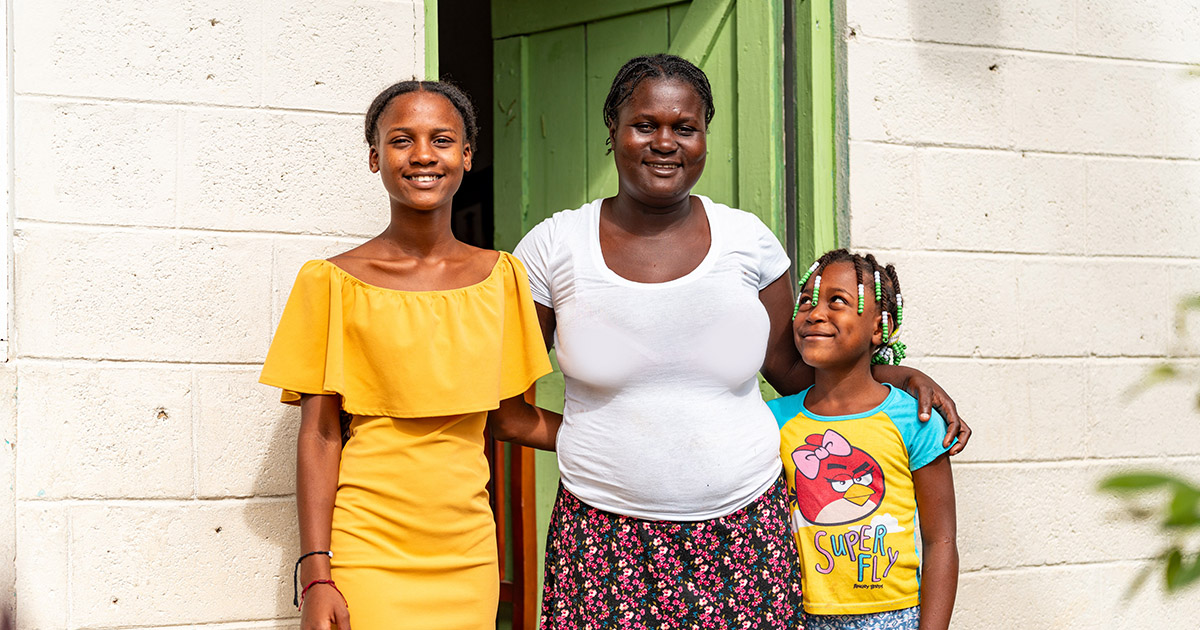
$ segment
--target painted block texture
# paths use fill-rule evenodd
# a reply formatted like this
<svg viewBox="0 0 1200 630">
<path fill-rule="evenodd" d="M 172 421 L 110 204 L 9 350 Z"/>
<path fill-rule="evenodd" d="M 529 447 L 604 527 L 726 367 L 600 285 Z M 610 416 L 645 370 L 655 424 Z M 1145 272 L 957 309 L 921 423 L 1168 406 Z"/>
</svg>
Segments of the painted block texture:
<svg viewBox="0 0 1200 630">
<path fill-rule="evenodd" d="M 279 391 L 257 384 L 257 375 L 296 272 L 304 261 L 343 252 L 384 229 L 389 219 L 388 195 L 368 168 L 362 115 L 381 87 L 424 73 L 424 3 L 420 0 L 48 0 L 11 2 L 13 110 L 11 354 L 0 375 L 0 611 L 12 605 L 21 630 L 151 628 L 242 630 L 297 627 L 291 596 L 291 564 L 298 552 L 294 500 L 296 409 L 278 403 Z"/>
<path fill-rule="evenodd" d="M 19 376 L 18 423 L 21 453 L 17 466 L 18 494 L 23 499 L 154 497 L 184 498 L 193 496 L 192 377 L 188 370 L 176 368 L 98 367 L 91 365 L 66 365 L 41 362 L 22 366 Z"/>
<path fill-rule="evenodd" d="M 372 98 L 386 86 L 397 81 L 422 77 L 424 44 L 423 3 L 419 0 L 285 0 L 263 3 L 265 41 L 264 68 L 264 104 L 273 107 L 353 112 L 365 111 Z"/>
<path fill-rule="evenodd" d="M 270 239 L 261 237 L 223 236 L 214 233 L 194 232 L 77 229 L 43 224 L 31 224 L 18 232 L 14 245 L 17 277 L 16 326 L 21 331 L 20 352 L 31 356 L 162 361 L 254 362 L 263 358 L 269 333 Z"/>
<path fill-rule="evenodd" d="M 1191 374 L 1200 369 L 1200 314 L 1185 319 L 1191 336 L 1177 328 L 1176 303 L 1200 290 L 1200 77 L 1193 66 L 1200 58 L 1200 4 L 1191 1 L 1023 0 L 983 3 L 960 0 L 865 0 L 847 3 L 843 29 L 847 74 L 849 244 L 897 264 L 905 301 L 906 338 L 912 365 L 929 373 L 950 392 L 975 433 L 966 451 L 954 459 L 962 575 L 953 626 L 969 630 L 1011 627 L 1074 629 L 1105 627 L 1191 629 L 1199 612 L 1195 596 L 1165 596 L 1157 573 L 1130 598 L 1127 589 L 1167 540 L 1146 522 L 1131 519 L 1124 503 L 1097 491 L 1098 482 L 1115 472 L 1169 470 L 1200 483 L 1200 418 L 1195 380 L 1140 388 L 1150 371 L 1167 360 Z"/>
<path fill-rule="evenodd" d="M 125 99 L 230 104 L 253 106 L 260 104 L 263 71 L 261 3 L 235 0 L 104 0 L 77 3 L 70 0 L 41 0 L 13 3 L 14 89 L 19 93 L 31 93 Z"/>
</svg>

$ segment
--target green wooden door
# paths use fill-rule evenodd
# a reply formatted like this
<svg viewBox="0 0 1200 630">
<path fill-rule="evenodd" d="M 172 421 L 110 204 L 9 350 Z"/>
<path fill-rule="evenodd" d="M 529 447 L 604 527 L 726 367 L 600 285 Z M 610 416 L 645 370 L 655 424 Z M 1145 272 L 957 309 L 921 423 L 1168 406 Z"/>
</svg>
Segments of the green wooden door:
<svg viewBox="0 0 1200 630">
<path fill-rule="evenodd" d="M 575 208 L 594 198 L 614 195 L 617 190 L 615 168 L 606 151 L 602 106 L 615 73 L 625 61 L 636 55 L 668 51 L 693 61 L 706 72 L 712 85 L 716 114 L 708 132 L 708 157 L 705 172 L 694 192 L 756 214 L 782 238 L 785 234 L 783 96 L 783 0 L 608 0 L 604 2 L 551 0 L 493 0 L 495 173 L 495 247 L 510 250 L 531 227 L 560 209 Z M 540 453 L 537 460 L 539 544 L 540 553 L 558 479 L 554 453 Z M 539 405 L 561 409 L 562 380 L 558 373 L 539 381 Z"/>
<path fill-rule="evenodd" d="M 494 0 L 492 4 L 495 63 L 495 105 L 496 245 L 510 249 L 531 226 L 560 209 L 575 208 L 592 199 L 616 194 L 615 169 L 604 142 L 607 137 L 601 110 L 613 76 L 623 63 L 635 55 L 667 51 L 687 58 L 704 69 L 712 83 L 716 112 L 708 135 L 708 164 L 695 192 L 756 214 L 783 237 L 782 0 L 697 0 L 690 2 L 643 0 L 609 0 L 605 2 L 565 2 L 561 0 Z"/>
</svg>

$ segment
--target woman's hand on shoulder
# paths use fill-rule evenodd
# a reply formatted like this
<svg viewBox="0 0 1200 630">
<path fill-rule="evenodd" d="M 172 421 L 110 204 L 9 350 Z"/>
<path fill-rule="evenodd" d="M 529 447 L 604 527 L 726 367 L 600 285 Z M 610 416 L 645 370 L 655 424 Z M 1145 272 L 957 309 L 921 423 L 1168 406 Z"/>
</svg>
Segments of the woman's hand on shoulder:
<svg viewBox="0 0 1200 630">
<path fill-rule="evenodd" d="M 314 584 L 309 589 L 302 604 L 301 617 L 301 630 L 330 630 L 335 627 L 339 630 L 351 630 L 349 611 L 345 601 L 337 590 L 329 585 L 323 584 Z"/>
<path fill-rule="evenodd" d="M 903 389 L 916 398 L 918 403 L 918 416 L 921 421 L 927 421 L 932 417 L 931 409 L 936 408 L 947 423 L 947 431 L 942 446 L 950 446 L 949 455 L 956 455 L 964 449 L 972 434 L 972 430 L 958 414 L 955 403 L 945 390 L 930 377 L 922 372 L 913 368 L 897 366 L 881 366 L 873 367 L 873 373 L 877 381 L 886 382 Z M 959 441 L 950 447 L 955 438 Z"/>
</svg>

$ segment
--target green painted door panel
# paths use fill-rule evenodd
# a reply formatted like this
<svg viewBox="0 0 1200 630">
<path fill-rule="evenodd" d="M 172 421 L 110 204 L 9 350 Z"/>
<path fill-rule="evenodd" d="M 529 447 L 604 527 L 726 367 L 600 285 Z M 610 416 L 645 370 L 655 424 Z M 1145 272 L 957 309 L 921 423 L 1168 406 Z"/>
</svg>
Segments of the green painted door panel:
<svg viewBox="0 0 1200 630">
<path fill-rule="evenodd" d="M 570 2 L 546 0 L 492 0 L 496 97 L 491 110 L 495 127 L 495 243 L 498 248 L 511 250 L 526 231 L 556 211 L 578 207 L 590 199 L 616 194 L 616 175 L 605 141 L 608 136 L 601 111 L 614 74 L 625 61 L 640 54 L 672 52 L 699 64 L 711 80 L 716 114 L 709 128 L 706 171 L 694 190 L 717 201 L 755 213 L 782 238 L 784 234 L 782 75 L 782 0 L 735 0 Z M 539 548 L 541 552 L 558 481 L 555 454 L 537 454 Z M 538 382 L 538 405 L 561 410 L 563 392 L 562 375 L 557 371 Z"/>
</svg>

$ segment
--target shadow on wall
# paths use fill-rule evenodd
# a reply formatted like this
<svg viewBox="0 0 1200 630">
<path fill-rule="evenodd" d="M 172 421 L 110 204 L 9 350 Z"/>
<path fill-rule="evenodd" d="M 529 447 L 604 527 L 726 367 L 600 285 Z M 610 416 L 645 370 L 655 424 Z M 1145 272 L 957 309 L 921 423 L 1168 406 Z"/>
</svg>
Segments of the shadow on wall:
<svg viewBox="0 0 1200 630">
<path fill-rule="evenodd" d="M 297 522 L 295 517 L 294 502 L 288 501 L 288 509 L 281 509 L 279 505 L 248 502 L 243 511 L 245 521 L 251 531 L 271 546 L 274 563 L 269 566 L 276 580 L 275 615 L 280 618 L 295 618 L 299 615 L 292 604 L 294 559 L 299 548 Z M 265 440 L 263 453 L 253 484 L 253 497 L 294 497 L 295 464 L 295 448 L 299 423 L 299 409 L 278 403 L 276 399 L 269 439 Z M 278 390 L 270 387 L 270 393 L 277 396 Z M 267 388 L 256 383 L 255 387 Z"/>
</svg>

